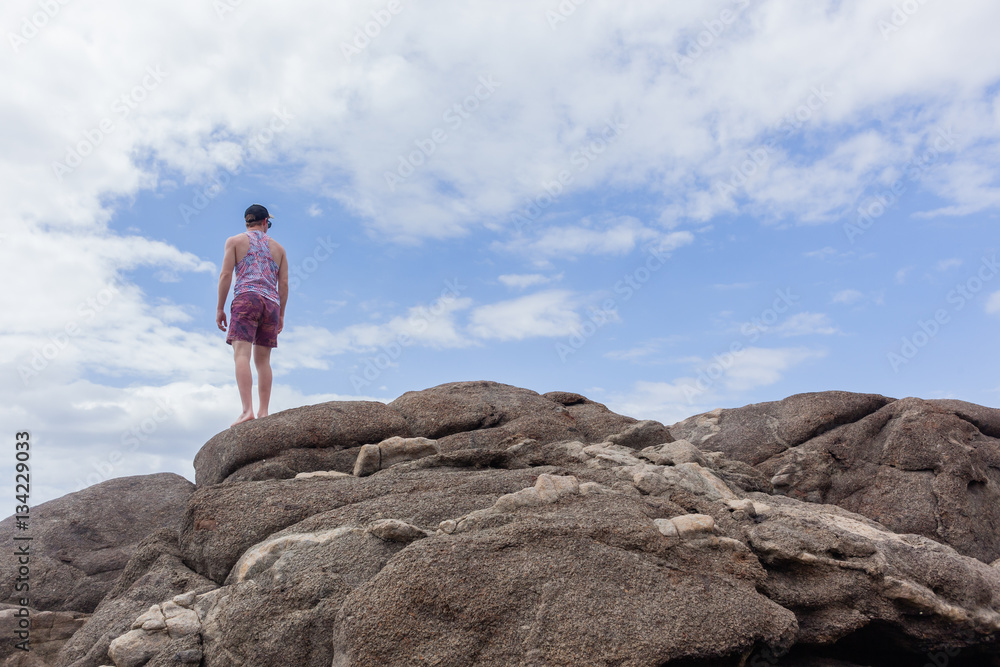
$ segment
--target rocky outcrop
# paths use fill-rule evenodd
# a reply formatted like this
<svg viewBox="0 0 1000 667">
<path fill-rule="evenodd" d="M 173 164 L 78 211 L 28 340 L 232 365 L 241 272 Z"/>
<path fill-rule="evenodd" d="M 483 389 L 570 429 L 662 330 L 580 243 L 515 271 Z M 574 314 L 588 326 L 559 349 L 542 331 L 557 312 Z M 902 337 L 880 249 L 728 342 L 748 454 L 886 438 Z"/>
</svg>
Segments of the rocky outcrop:
<svg viewBox="0 0 1000 667">
<path fill-rule="evenodd" d="M 526 436 L 544 442 L 578 439 L 594 442 L 622 432 L 638 420 L 611 412 L 606 407 L 577 394 L 557 391 L 544 396 L 532 391 L 498 383 L 481 381 L 447 384 L 419 392 L 408 392 L 388 405 L 371 401 L 333 402 L 293 409 L 232 427 L 210 439 L 195 457 L 196 484 L 205 487 L 227 481 L 253 481 L 294 478 L 298 473 L 330 470 L 351 473 L 362 445 L 375 444 L 394 437 L 435 439 L 440 452 L 495 447 Z M 665 426 L 654 422 L 646 426 L 636 446 L 668 441 L 672 438 Z"/>
<path fill-rule="evenodd" d="M 182 561 L 176 531 L 166 528 L 150 535 L 139 546 L 115 585 L 82 627 L 59 651 L 57 664 L 75 667 L 97 667 L 108 663 L 108 653 L 112 642 L 130 630 L 135 618 L 154 605 L 172 597 L 186 593 L 197 594 L 217 588 L 216 584 L 190 570 Z"/>
<path fill-rule="evenodd" d="M 491 382 L 463 382 L 446 384 L 423 391 L 406 393 L 388 405 L 406 419 L 414 435 L 438 440 L 442 451 L 496 446 L 513 438 L 531 438 L 545 443 L 563 440 L 578 440 L 598 442 L 635 424 L 637 420 L 613 413 L 604 406 L 580 395 L 566 392 L 553 392 L 543 396 L 529 390 Z M 671 439 L 668 430 L 660 424 L 660 443 Z"/>
<path fill-rule="evenodd" d="M 89 614 L 71 611 L 41 611 L 29 608 L 25 610 L 11 605 L 0 605 L 0 634 L 4 639 L 0 644 L 0 663 L 6 667 L 44 667 L 55 663 L 58 652 L 87 621 Z M 26 636 L 16 634 L 24 630 L 22 622 L 30 618 L 30 630 L 27 636 L 30 650 L 26 651 L 17 646 Z"/>
<path fill-rule="evenodd" d="M 576 394 L 558 392 L 545 395 L 493 383 L 460 383 L 406 395 L 375 414 L 382 426 L 325 425 L 335 438 L 319 441 L 313 416 L 301 425 L 280 414 L 280 441 L 244 457 L 236 451 L 243 428 L 212 439 L 200 464 L 209 476 L 190 497 L 179 531 L 165 529 L 146 536 L 92 616 L 65 620 L 82 624 L 51 664 L 87 667 L 286 665 L 598 665 L 691 667 L 795 664 L 829 667 L 923 665 L 945 655 L 950 666 L 996 664 L 1000 654 L 1000 568 L 962 554 L 938 538 L 902 532 L 864 515 L 791 492 L 768 462 L 843 431 L 905 401 L 846 395 L 823 397 L 813 415 L 807 400 L 738 417 L 752 439 L 781 434 L 770 458 L 738 460 L 712 448 L 713 441 L 738 443 L 725 410 L 667 428 L 660 423 L 620 417 Z M 935 429 L 954 417 L 979 449 L 990 449 L 993 414 L 979 407 L 933 404 L 909 406 Z M 297 470 L 308 452 L 354 452 L 353 463 L 339 458 L 336 470 Z M 338 412 L 331 407 L 307 415 L 356 415 L 354 403 Z M 883 451 L 906 450 L 902 429 L 893 438 Z M 276 459 L 288 470 L 276 478 L 265 477 Z M 926 432 L 918 426 L 909 446 L 919 449 Z"/>
<path fill-rule="evenodd" d="M 113 479 L 31 508 L 31 601 L 39 610 L 92 612 L 112 587 L 139 543 L 148 535 L 163 527 L 180 528 L 188 500 L 195 486 L 175 473 L 160 474 Z M 14 592 L 16 565 L 13 559 L 4 559 L 0 568 L 0 590 L 4 590 L 5 602 L 17 604 Z M 0 522 L 0 535 L 15 535 L 15 516 Z"/>
<path fill-rule="evenodd" d="M 234 426 L 210 439 L 197 454 L 194 461 L 197 485 L 201 487 L 220 483 L 246 465 L 272 458 L 286 450 L 307 449 L 346 449 L 384 440 L 393 436 L 412 436 L 404 419 L 394 410 L 381 403 L 365 401 L 344 402 L 332 402 L 284 411 L 260 420 L 253 420 Z"/>
<path fill-rule="evenodd" d="M 1000 411 L 957 401 L 929 401 L 913 398 L 895 400 L 876 395 L 825 392 L 799 395 L 780 401 L 697 415 L 671 427 L 674 436 L 690 440 L 704 450 L 721 451 L 727 456 L 752 465 L 771 478 L 776 492 L 811 502 L 834 504 L 876 520 L 895 532 L 923 535 L 954 547 L 960 552 L 989 563 L 1000 557 Z"/>
</svg>

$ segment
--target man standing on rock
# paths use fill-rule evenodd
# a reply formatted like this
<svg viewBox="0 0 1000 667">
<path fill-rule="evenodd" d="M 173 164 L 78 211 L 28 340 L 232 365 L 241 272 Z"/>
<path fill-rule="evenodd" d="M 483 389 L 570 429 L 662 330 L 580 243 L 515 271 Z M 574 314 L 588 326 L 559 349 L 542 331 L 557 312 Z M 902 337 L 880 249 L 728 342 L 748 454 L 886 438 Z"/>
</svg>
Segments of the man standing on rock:
<svg viewBox="0 0 1000 667">
<path fill-rule="evenodd" d="M 242 404 L 242 413 L 232 425 L 255 419 L 252 402 L 252 377 L 250 365 L 251 355 L 257 370 L 259 399 L 258 419 L 267 415 L 272 382 L 270 359 L 271 349 L 277 346 L 277 335 L 283 330 L 283 320 L 288 294 L 288 264 L 284 248 L 267 234 L 267 230 L 271 227 L 270 216 L 265 206 L 254 204 L 245 211 L 246 233 L 230 237 L 226 240 L 218 291 L 217 324 L 221 331 L 227 331 L 225 305 L 235 269 L 236 279 L 231 306 L 231 318 L 226 343 L 233 345 L 236 378 Z"/>
</svg>

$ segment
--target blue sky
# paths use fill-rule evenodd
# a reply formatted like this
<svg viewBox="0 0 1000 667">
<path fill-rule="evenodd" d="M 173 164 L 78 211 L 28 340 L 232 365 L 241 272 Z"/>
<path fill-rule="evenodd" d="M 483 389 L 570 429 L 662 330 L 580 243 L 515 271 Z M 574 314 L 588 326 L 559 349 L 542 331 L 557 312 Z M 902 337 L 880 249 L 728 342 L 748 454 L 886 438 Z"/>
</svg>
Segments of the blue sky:
<svg viewBox="0 0 1000 667">
<path fill-rule="evenodd" d="M 33 439 L 33 501 L 41 502 L 110 477 L 172 470 L 193 479 L 193 454 L 240 412 L 229 349 L 213 321 L 223 241 L 243 228 L 242 211 L 260 202 L 276 217 L 271 232 L 288 250 L 293 286 L 277 351 L 272 411 L 329 400 L 386 399 L 448 381 L 489 379 L 537 390 L 575 390 L 624 414 L 671 423 L 698 412 L 832 389 L 999 404 L 995 339 L 1000 321 L 1000 272 L 997 237 L 1000 47 L 992 34 L 1000 8 L 984 0 L 808 3 L 725 0 L 679 6 L 640 2 L 515 2 L 455 7 L 400 0 L 347 3 L 112 3 L 101 7 L 17 0 L 0 9 L 6 36 L 0 66 L 11 86 L 4 106 L 0 165 L 9 221 L 0 232 L 0 264 L 5 272 L 1 414 L 9 433 L 29 428 Z"/>
</svg>

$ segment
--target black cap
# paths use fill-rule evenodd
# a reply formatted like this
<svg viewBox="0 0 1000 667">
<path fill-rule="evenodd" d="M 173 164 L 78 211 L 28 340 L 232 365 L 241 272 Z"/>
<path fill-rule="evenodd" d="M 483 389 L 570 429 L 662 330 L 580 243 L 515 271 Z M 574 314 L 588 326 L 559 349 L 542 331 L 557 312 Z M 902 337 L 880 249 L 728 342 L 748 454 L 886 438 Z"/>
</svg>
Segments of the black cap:
<svg viewBox="0 0 1000 667">
<path fill-rule="evenodd" d="M 267 219 L 272 217 L 264 206 L 258 204 L 254 204 L 245 210 L 245 222 L 248 224 Z"/>
</svg>

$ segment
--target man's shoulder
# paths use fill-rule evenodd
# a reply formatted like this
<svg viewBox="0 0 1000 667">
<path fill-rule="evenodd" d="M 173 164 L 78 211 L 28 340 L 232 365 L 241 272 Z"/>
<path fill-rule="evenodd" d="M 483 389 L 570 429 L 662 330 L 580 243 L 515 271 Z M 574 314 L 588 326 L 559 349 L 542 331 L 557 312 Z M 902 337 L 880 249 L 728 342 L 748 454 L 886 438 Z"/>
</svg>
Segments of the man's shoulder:
<svg viewBox="0 0 1000 667">
<path fill-rule="evenodd" d="M 230 237 L 225 242 L 226 246 L 230 246 L 236 244 L 242 239 L 246 238 L 246 235 L 241 233 Z"/>
</svg>

